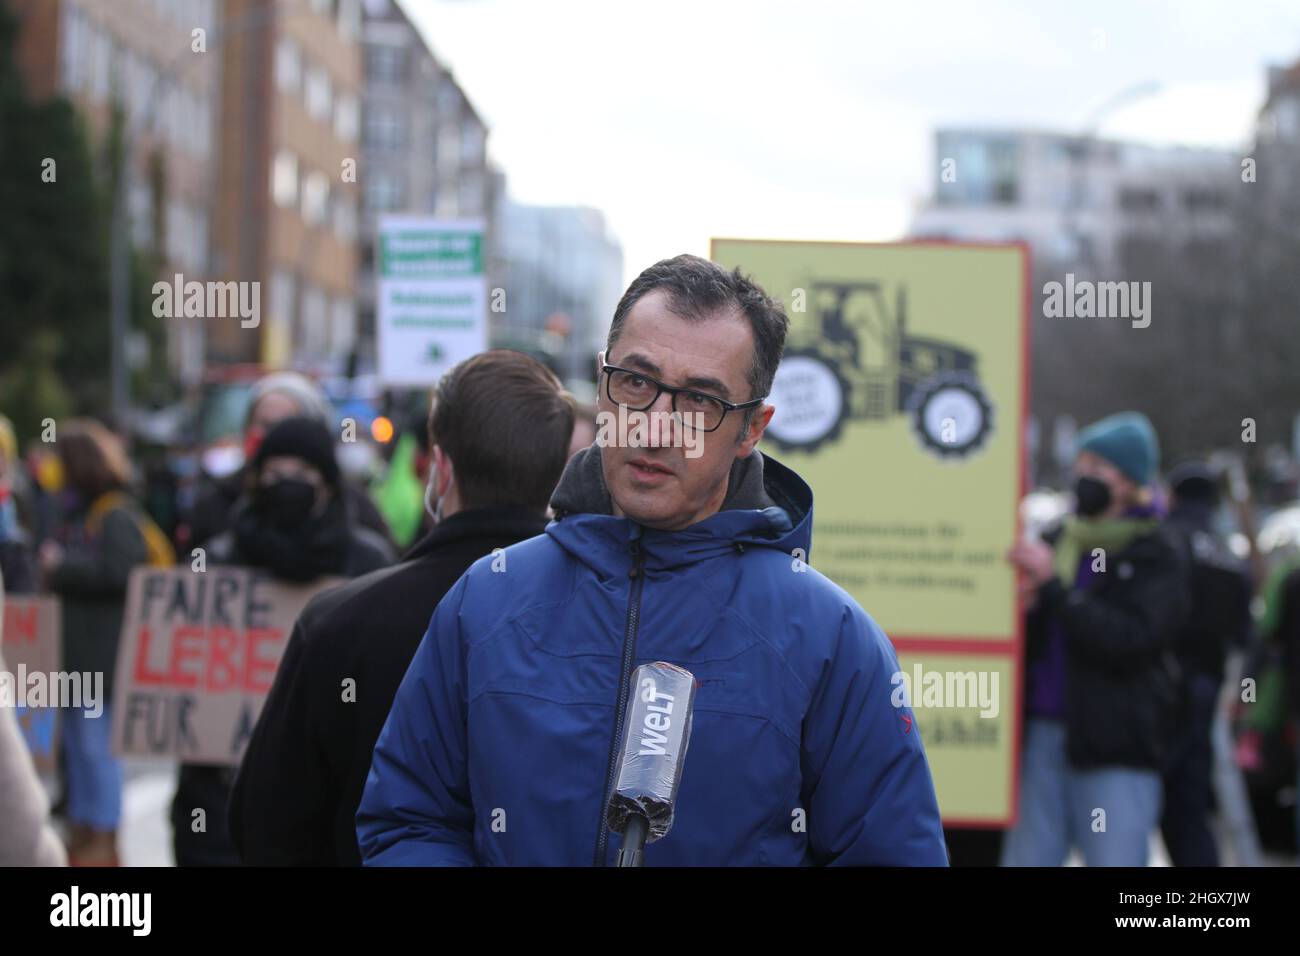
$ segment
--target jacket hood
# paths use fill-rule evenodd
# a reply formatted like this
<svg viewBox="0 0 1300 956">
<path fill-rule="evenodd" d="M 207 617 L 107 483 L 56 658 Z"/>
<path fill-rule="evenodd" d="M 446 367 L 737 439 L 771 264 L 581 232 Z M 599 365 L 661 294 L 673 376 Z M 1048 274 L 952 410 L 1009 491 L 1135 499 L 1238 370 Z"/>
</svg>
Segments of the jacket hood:
<svg viewBox="0 0 1300 956">
<path fill-rule="evenodd" d="M 668 570 L 750 547 L 772 548 L 790 554 L 800 548 L 804 562 L 810 560 L 812 516 L 812 490 L 793 470 L 756 450 L 747 458 L 736 458 L 730 473 L 727 493 L 718 513 L 677 532 L 648 528 L 628 518 L 613 516 L 613 503 L 603 477 L 600 446 L 593 445 L 572 456 L 550 501 L 557 517 L 545 530 L 565 550 L 604 575 L 625 572 L 632 542 L 639 541 L 647 570 Z"/>
</svg>

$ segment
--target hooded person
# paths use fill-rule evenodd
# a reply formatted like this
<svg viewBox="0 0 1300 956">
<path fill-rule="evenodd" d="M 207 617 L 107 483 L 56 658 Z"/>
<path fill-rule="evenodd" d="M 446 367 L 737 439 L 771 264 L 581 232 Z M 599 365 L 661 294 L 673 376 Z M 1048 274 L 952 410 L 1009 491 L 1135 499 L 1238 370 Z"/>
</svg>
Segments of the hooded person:
<svg viewBox="0 0 1300 956">
<path fill-rule="evenodd" d="M 317 419 L 295 416 L 274 424 L 260 443 L 245 476 L 245 491 L 232 508 L 231 529 L 214 538 L 207 547 L 207 563 L 217 565 L 236 565 L 264 570 L 285 583 L 302 585 L 327 577 L 355 577 L 387 566 L 394 558 L 386 542 L 371 530 L 356 524 L 348 507 L 330 433 Z M 178 865 L 236 865 L 239 860 L 226 826 L 226 810 L 235 769 L 223 766 L 182 763 L 172 813 L 175 858 Z M 205 829 L 195 831 L 193 810 L 205 809 Z"/>
<path fill-rule="evenodd" d="M 1007 556 L 1020 573 L 1022 596 L 1027 607 L 1026 718 L 1021 767 L 1018 823 L 1007 833 L 1002 850 L 1003 866 L 1061 866 L 1072 846 L 1081 851 L 1086 865 L 1145 866 L 1150 836 L 1159 824 L 1162 804 L 1161 772 L 1169 750 L 1180 678 L 1174 652 L 1176 635 L 1186 619 L 1189 599 L 1185 567 L 1176 538 L 1164 526 L 1152 487 L 1158 473 L 1159 445 L 1151 423 L 1140 413 L 1126 412 L 1101 420 L 1080 432 L 1075 466 L 1075 513 L 1041 540 L 1021 541 Z"/>
<path fill-rule="evenodd" d="M 813 492 L 796 473 L 755 449 L 774 408 L 764 402 L 782 352 L 787 322 L 783 309 L 747 278 L 694 256 L 677 256 L 646 269 L 626 291 L 615 312 L 606 350 L 598 358 L 601 421 L 595 444 L 572 457 L 550 502 L 555 515 L 545 533 L 475 562 L 440 602 L 399 690 L 377 744 L 357 817 L 358 842 L 366 865 L 610 865 L 620 840 L 609 831 L 606 809 L 636 664 L 665 661 L 692 672 L 698 688 L 672 828 L 645 852 L 646 865 L 946 864 L 937 800 L 919 733 L 912 731 L 910 713 L 891 699 L 898 663 L 887 637 L 851 597 L 809 565 Z"/>
<path fill-rule="evenodd" d="M 318 386 L 304 375 L 291 371 L 279 371 L 266 375 L 257 381 L 250 391 L 244 424 L 243 447 L 245 466 L 230 474 L 208 479 L 200 488 L 187 517 L 185 542 L 187 547 L 206 546 L 209 540 L 229 529 L 233 506 L 245 490 L 247 467 L 255 458 L 261 443 L 277 422 L 290 417 L 308 418 L 318 422 L 328 430 L 334 426 L 336 417 L 328 398 Z M 390 532 L 381 514 L 365 491 L 342 481 L 340 487 L 356 522 L 380 535 L 391 546 Z"/>
</svg>

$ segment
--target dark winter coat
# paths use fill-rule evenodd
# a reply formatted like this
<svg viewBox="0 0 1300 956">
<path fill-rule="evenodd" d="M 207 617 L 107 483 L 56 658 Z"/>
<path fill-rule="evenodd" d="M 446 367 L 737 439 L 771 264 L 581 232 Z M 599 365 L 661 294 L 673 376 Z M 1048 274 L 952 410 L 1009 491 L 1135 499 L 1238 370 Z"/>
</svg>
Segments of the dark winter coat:
<svg viewBox="0 0 1300 956">
<path fill-rule="evenodd" d="M 1031 664 L 1044 652 L 1052 618 L 1061 622 L 1066 636 L 1065 716 L 1068 758 L 1078 768 L 1121 766 L 1159 770 L 1163 765 L 1176 715 L 1181 676 L 1174 654 L 1176 638 L 1188 614 L 1189 596 L 1185 568 L 1175 539 L 1166 528 L 1160 528 L 1136 538 L 1117 554 L 1108 556 L 1106 572 L 1097 574 L 1088 590 L 1068 589 L 1056 577 L 1043 586 L 1027 621 L 1027 664 Z"/>
<path fill-rule="evenodd" d="M 544 517 L 519 508 L 490 508 L 459 512 L 443 520 L 414 547 L 402 564 L 364 576 L 315 598 L 300 615 L 243 759 L 230 802 L 230 830 L 243 863 L 257 865 L 360 865 L 354 821 L 375 745 L 397 689 L 443 595 L 475 560 L 545 531 Z M 344 695 L 345 682 L 351 680 L 352 695 Z"/>
</svg>

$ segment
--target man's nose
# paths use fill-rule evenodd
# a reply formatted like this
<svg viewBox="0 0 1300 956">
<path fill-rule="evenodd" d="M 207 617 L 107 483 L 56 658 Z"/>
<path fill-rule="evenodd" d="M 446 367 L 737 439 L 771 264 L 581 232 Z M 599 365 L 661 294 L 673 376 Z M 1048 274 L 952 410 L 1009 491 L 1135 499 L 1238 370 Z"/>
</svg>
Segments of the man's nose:
<svg viewBox="0 0 1300 956">
<path fill-rule="evenodd" d="M 647 426 L 649 447 L 672 447 L 675 443 L 675 418 L 673 414 L 672 395 L 663 391 L 656 399 L 648 413 L 649 419 Z"/>
</svg>

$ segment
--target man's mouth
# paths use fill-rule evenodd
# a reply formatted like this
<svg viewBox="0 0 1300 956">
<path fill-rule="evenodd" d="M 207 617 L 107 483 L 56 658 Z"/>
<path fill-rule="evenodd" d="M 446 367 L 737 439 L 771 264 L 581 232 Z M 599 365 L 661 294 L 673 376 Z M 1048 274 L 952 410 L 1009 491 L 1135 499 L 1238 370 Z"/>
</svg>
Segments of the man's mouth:
<svg viewBox="0 0 1300 956">
<path fill-rule="evenodd" d="M 644 458 L 632 459 L 628 464 L 634 477 L 641 480 L 650 481 L 662 480 L 674 474 L 671 470 L 649 459 Z"/>
</svg>

